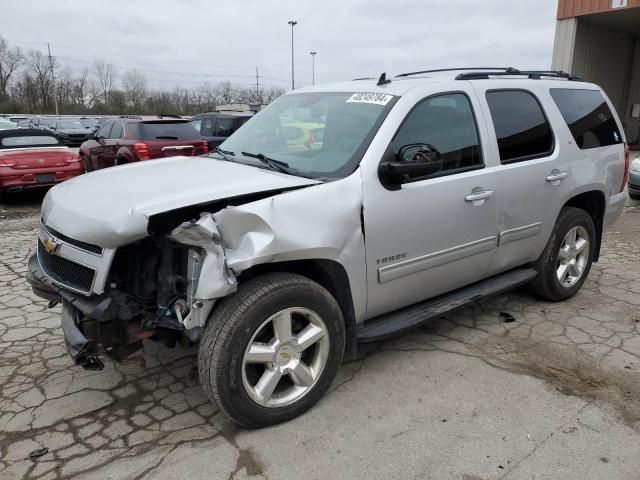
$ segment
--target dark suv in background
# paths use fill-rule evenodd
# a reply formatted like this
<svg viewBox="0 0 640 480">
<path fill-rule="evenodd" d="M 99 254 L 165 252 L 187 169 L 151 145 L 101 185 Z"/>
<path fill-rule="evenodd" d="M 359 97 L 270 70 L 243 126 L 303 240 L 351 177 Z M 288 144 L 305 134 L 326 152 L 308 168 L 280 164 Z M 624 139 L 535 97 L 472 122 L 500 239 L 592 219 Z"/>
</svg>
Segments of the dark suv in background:
<svg viewBox="0 0 640 480">
<path fill-rule="evenodd" d="M 151 120 L 139 120 L 119 118 L 108 122 L 101 127 L 92 138 L 81 145 L 79 153 L 88 171 L 145 160 L 175 156 L 179 155 L 190 156 L 202 155 L 208 152 L 208 147 L 207 143 L 189 121 L 176 119 L 168 120 L 155 119 Z"/>
<path fill-rule="evenodd" d="M 211 112 L 197 115 L 191 118 L 191 122 L 196 129 L 200 134 L 208 143 L 209 149 L 212 150 L 219 145 L 252 117 L 255 114 L 252 112 Z"/>
</svg>

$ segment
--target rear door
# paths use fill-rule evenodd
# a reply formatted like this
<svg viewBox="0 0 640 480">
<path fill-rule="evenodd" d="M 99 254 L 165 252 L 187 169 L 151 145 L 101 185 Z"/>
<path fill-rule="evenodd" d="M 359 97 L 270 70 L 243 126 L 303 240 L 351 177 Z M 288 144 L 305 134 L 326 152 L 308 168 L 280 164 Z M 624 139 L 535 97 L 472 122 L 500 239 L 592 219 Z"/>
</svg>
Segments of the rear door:
<svg viewBox="0 0 640 480">
<path fill-rule="evenodd" d="M 488 273 L 495 274 L 537 259 L 545 247 L 559 212 L 574 184 L 567 156 L 562 152 L 567 148 L 551 127 L 558 124 L 557 112 L 542 105 L 550 105 L 549 91 L 545 87 L 533 86 L 527 89 L 514 89 L 511 83 L 502 82 L 506 88 L 478 88 L 485 86 L 482 81 L 474 82 L 481 100 L 490 131 L 493 154 L 500 166 L 496 169 L 495 176 L 501 191 L 498 220 L 498 248 Z"/>
</svg>

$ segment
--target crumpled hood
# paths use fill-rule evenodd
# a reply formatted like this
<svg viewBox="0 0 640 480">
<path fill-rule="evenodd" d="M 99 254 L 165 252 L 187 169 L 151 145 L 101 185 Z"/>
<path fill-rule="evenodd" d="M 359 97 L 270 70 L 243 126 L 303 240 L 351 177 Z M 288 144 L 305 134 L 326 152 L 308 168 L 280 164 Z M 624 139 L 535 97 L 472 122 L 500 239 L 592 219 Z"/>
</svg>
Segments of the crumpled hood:
<svg viewBox="0 0 640 480">
<path fill-rule="evenodd" d="M 64 182 L 51 189 L 45 197 L 42 207 L 42 218 L 47 225 L 68 237 L 107 248 L 116 248 L 147 236 L 148 219 L 152 215 L 179 208 L 252 193 L 292 188 L 320 183 L 316 180 L 293 176 L 246 165 L 219 160 L 209 157 L 172 157 L 167 159 L 146 161 L 97 171 Z"/>
</svg>

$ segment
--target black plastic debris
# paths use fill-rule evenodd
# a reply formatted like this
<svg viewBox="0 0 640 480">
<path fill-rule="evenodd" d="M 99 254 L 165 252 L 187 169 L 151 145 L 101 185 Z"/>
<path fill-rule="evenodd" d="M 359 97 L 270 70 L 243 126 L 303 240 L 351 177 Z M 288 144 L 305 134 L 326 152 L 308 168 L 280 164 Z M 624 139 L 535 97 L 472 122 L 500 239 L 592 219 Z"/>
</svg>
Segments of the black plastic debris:
<svg viewBox="0 0 640 480">
<path fill-rule="evenodd" d="M 506 312 L 500 312 L 499 314 L 501 318 L 503 318 L 505 323 L 510 323 L 515 322 L 515 318 L 510 314 Z"/>
<path fill-rule="evenodd" d="M 43 448 L 36 449 L 29 453 L 29 458 L 34 459 L 41 457 L 48 453 L 48 451 L 49 451 L 47 447 L 43 447 Z"/>
</svg>

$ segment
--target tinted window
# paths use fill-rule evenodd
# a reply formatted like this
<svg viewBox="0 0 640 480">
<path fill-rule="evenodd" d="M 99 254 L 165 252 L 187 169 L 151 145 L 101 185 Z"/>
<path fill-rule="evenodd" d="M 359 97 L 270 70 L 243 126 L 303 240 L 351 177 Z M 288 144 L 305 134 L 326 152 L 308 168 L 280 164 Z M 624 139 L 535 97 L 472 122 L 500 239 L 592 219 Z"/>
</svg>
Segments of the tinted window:
<svg viewBox="0 0 640 480">
<path fill-rule="evenodd" d="M 115 123 L 113 127 L 109 136 L 109 138 L 114 139 L 118 139 L 122 138 L 123 134 L 123 125 L 120 123 Z"/>
<path fill-rule="evenodd" d="M 164 139 L 171 140 L 176 140 L 197 139 L 201 138 L 200 134 L 190 122 L 146 122 L 141 124 L 141 128 L 142 140 L 160 140 Z"/>
<path fill-rule="evenodd" d="M 235 119 L 233 118 L 228 118 L 218 117 L 216 123 L 216 136 L 227 137 L 231 135 L 234 132 L 235 128 L 234 129 Z"/>
<path fill-rule="evenodd" d="M 477 168 L 483 165 L 482 154 L 473 111 L 468 98 L 462 94 L 450 94 L 430 98 L 421 102 L 407 117 L 397 133 L 392 143 L 393 152 L 397 155 L 402 147 L 413 144 L 428 144 L 434 147 L 442 156 L 443 163 L 441 171 L 431 176 L 437 176 L 454 173 L 472 168 Z"/>
<path fill-rule="evenodd" d="M 202 124 L 200 130 L 200 131 L 203 136 L 214 136 L 215 134 L 215 118 L 211 117 L 206 117 L 202 120 Z"/>
<path fill-rule="evenodd" d="M 597 148 L 622 143 L 622 136 L 611 111 L 603 96 L 599 91 L 591 90 L 563 89 L 551 89 L 551 94 L 570 130 L 579 148 L 584 149 Z"/>
<path fill-rule="evenodd" d="M 59 143 L 57 139 L 53 137 L 49 136 L 24 136 L 20 137 L 7 137 L 2 139 L 2 146 L 9 147 L 26 147 L 37 146 L 58 145 Z"/>
<path fill-rule="evenodd" d="M 499 148 L 501 162 L 506 163 L 525 160 L 550 154 L 553 148 L 553 134 L 539 103 L 535 97 L 529 92 L 508 90 L 510 91 L 495 91 L 487 92 L 486 96 L 492 117 Z"/>
</svg>

